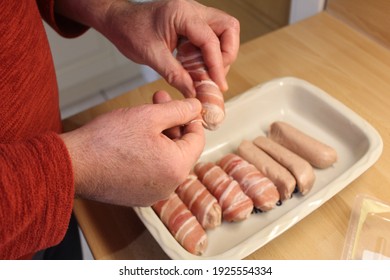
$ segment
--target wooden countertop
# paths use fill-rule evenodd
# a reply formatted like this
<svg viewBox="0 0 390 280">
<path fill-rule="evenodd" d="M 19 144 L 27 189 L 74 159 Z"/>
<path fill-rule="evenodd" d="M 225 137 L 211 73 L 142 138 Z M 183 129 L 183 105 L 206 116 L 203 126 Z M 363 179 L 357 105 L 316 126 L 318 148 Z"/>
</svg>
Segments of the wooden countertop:
<svg viewBox="0 0 390 280">
<path fill-rule="evenodd" d="M 387 148 L 390 138 L 390 51 L 372 40 L 324 12 L 311 18 L 260 37 L 241 46 L 239 56 L 228 76 L 230 88 L 226 95 L 227 99 L 254 86 L 278 77 L 292 76 L 306 80 L 322 89 L 349 107 L 375 127 L 381 135 L 384 143 L 383 153 L 377 162 L 362 175 L 318 209 L 281 235 L 246 258 L 249 259 L 340 259 L 353 203 L 357 194 L 368 194 L 390 202 L 390 152 Z M 95 259 L 164 259 L 168 258 L 157 243 L 145 228 L 132 209 L 77 199 L 74 206 L 74 211 Z M 159 89 L 166 89 L 176 97 L 180 97 L 179 93 L 171 88 L 165 81 L 160 80 L 134 90 L 63 121 L 65 130 L 75 129 L 98 115 L 119 107 L 133 106 L 151 101 L 152 94 Z"/>
</svg>

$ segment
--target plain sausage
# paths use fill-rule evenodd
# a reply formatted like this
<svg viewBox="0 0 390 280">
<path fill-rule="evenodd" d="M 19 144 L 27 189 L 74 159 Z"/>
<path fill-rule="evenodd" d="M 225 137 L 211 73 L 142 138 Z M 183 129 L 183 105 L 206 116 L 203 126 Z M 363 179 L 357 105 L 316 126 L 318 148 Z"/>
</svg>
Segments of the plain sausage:
<svg viewBox="0 0 390 280">
<path fill-rule="evenodd" d="M 267 177 L 274 183 L 278 190 L 280 196 L 280 200 L 283 201 L 291 198 L 296 186 L 296 181 L 293 175 L 284 167 L 250 141 L 244 139 L 240 144 L 237 150 L 238 154 L 247 161 L 252 164 Z"/>
<path fill-rule="evenodd" d="M 295 178 L 297 183 L 298 191 L 303 195 L 307 194 L 312 188 L 316 179 L 313 167 L 305 160 L 301 157 L 269 138 L 262 136 L 260 136 L 254 139 L 253 143 L 269 155 L 292 173 Z"/>
<path fill-rule="evenodd" d="M 293 152 L 297 154 L 306 160 L 315 167 L 320 168 L 325 168 L 329 167 L 334 164 L 337 160 L 337 152 L 331 147 L 306 134 L 294 127 L 284 122 L 279 121 L 271 124 L 269 132 L 269 137 L 276 142 L 287 148 Z"/>
</svg>

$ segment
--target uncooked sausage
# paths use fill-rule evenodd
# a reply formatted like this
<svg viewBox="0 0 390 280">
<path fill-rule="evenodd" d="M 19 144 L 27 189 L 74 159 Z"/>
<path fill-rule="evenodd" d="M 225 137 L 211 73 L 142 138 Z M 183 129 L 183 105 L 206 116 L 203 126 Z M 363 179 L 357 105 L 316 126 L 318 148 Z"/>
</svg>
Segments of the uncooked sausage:
<svg viewBox="0 0 390 280">
<path fill-rule="evenodd" d="M 320 168 L 325 168 L 329 167 L 334 164 L 337 160 L 337 152 L 331 147 L 306 134 L 294 127 L 284 122 L 279 121 L 271 124 L 269 132 L 269 137 L 273 140 L 297 154 L 306 160 L 315 167 Z"/>
<path fill-rule="evenodd" d="M 217 199 L 222 208 L 223 219 L 228 222 L 234 222 L 241 221 L 249 217 L 253 209 L 253 201 L 244 193 L 239 184 L 217 165 L 211 162 L 200 162 L 195 165 L 194 170 L 200 180 L 210 191 Z"/>
<path fill-rule="evenodd" d="M 216 227 L 221 224 L 222 211 L 220 206 L 217 200 L 198 179 L 194 174 L 190 174 L 184 182 L 177 187 L 176 192 L 181 200 L 184 202 L 189 209 L 195 216 L 198 220 L 204 229 L 211 229 Z"/>
<path fill-rule="evenodd" d="M 239 156 L 230 152 L 222 158 L 218 163 L 224 171 L 237 180 L 246 195 L 252 199 L 255 207 L 263 211 L 267 211 L 273 209 L 280 198 L 279 194 L 276 187 L 273 182 L 258 170 L 254 165 L 250 164 Z"/>
<path fill-rule="evenodd" d="M 178 49 L 177 58 L 188 72 L 193 80 L 196 92 L 196 96 L 202 104 L 202 117 L 204 121 L 204 126 L 211 130 L 216 130 L 223 121 L 225 117 L 224 100 L 223 94 L 216 83 L 212 81 L 207 71 L 200 49 L 193 45 L 185 38 L 181 38 L 177 48 Z"/>
<path fill-rule="evenodd" d="M 275 160 L 285 167 L 292 173 L 295 178 L 297 183 L 298 191 L 303 195 L 307 194 L 312 188 L 315 181 L 315 175 L 313 167 L 305 160 L 299 156 L 288 149 L 269 138 L 262 136 L 258 136 L 260 137 L 255 138 L 253 142 L 254 144 L 268 154 Z"/>
<path fill-rule="evenodd" d="M 250 141 L 244 139 L 240 144 L 237 150 L 238 154 L 247 161 L 252 164 L 267 177 L 274 183 L 278 190 L 280 196 L 280 200 L 283 201 L 291 198 L 296 186 L 296 181 L 293 175 L 284 167 Z"/>
<path fill-rule="evenodd" d="M 173 192 L 168 199 L 162 200 L 154 204 L 152 207 L 166 227 L 177 241 L 188 251 L 193 254 L 198 255 L 203 254 L 207 247 L 208 243 L 207 234 L 195 217 L 181 200 L 175 192 Z"/>
</svg>

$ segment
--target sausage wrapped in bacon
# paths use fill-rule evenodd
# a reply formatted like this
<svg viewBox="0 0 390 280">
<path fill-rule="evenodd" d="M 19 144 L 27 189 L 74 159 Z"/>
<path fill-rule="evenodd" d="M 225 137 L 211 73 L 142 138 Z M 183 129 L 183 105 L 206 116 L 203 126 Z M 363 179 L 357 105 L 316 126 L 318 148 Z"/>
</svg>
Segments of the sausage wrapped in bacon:
<svg viewBox="0 0 390 280">
<path fill-rule="evenodd" d="M 230 222 L 240 221 L 248 218 L 253 209 L 253 202 L 242 190 L 239 184 L 217 165 L 208 161 L 207 163 L 200 163 L 196 164 L 194 170 L 200 180 L 217 199 L 222 208 L 224 220 Z"/>
<path fill-rule="evenodd" d="M 219 205 L 217 200 L 198 179 L 194 174 L 190 174 L 184 182 L 177 187 L 176 192 L 180 198 L 186 205 L 189 209 L 196 217 L 204 229 L 211 229 L 216 227 L 221 224 L 221 206 Z"/>
<path fill-rule="evenodd" d="M 280 198 L 278 190 L 271 180 L 261 173 L 256 167 L 237 155 L 232 153 L 229 153 L 220 160 L 217 164 L 222 167 L 222 169 L 236 180 L 237 180 L 246 195 L 252 199 L 255 207 L 263 211 L 267 211 L 273 209 Z"/>
<path fill-rule="evenodd" d="M 177 48 L 178 51 L 177 58 L 188 72 L 193 80 L 196 92 L 196 96 L 202 104 L 203 109 L 202 112 L 202 117 L 204 121 L 204 126 L 211 130 L 216 130 L 225 118 L 224 103 L 223 95 L 217 84 L 210 78 L 205 64 L 200 49 L 193 45 L 186 38 L 181 38 Z"/>
<path fill-rule="evenodd" d="M 169 198 L 155 203 L 152 207 L 164 224 L 179 243 L 189 252 L 196 255 L 202 255 L 206 249 L 208 241 L 206 233 L 196 218 L 181 200 L 174 191 Z"/>
</svg>

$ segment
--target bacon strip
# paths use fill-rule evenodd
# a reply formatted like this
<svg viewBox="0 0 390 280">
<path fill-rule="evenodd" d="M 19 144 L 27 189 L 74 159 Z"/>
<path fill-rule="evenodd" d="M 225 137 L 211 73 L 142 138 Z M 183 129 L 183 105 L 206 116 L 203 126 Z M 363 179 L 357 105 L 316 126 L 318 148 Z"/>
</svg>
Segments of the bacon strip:
<svg viewBox="0 0 390 280">
<path fill-rule="evenodd" d="M 280 198 L 278 190 L 271 180 L 264 175 L 253 165 L 249 163 L 236 154 L 229 153 L 222 158 L 218 163 L 224 171 L 237 180 L 246 195 L 248 195 L 252 200 L 255 207 L 263 211 L 267 211 L 273 209 Z"/>
<path fill-rule="evenodd" d="M 181 200 L 174 191 L 169 198 L 155 203 L 152 207 L 164 224 L 179 243 L 189 252 L 196 255 L 200 255 L 203 254 L 207 247 L 208 241 L 207 236 L 205 231 L 195 217 Z"/>
<path fill-rule="evenodd" d="M 195 165 L 194 170 L 200 180 L 217 199 L 223 210 L 223 217 L 225 221 L 232 222 L 241 221 L 248 218 L 253 209 L 253 202 L 242 190 L 239 184 L 218 166 L 213 163 L 210 162 L 206 163 L 199 163 Z"/>
<path fill-rule="evenodd" d="M 186 205 L 189 209 L 196 217 L 204 229 L 211 229 L 216 227 L 221 224 L 221 206 L 219 205 L 217 200 L 198 179 L 194 174 L 190 174 L 184 182 L 177 187 L 176 192 L 180 198 Z"/>
<path fill-rule="evenodd" d="M 196 91 L 196 96 L 202 104 L 203 109 L 202 112 L 202 117 L 204 121 L 204 125 L 207 129 L 216 130 L 225 118 L 224 100 L 223 95 L 216 83 L 210 78 L 200 50 L 186 39 L 181 37 L 177 49 L 178 51 L 177 58 L 188 72 L 193 80 Z"/>
</svg>

